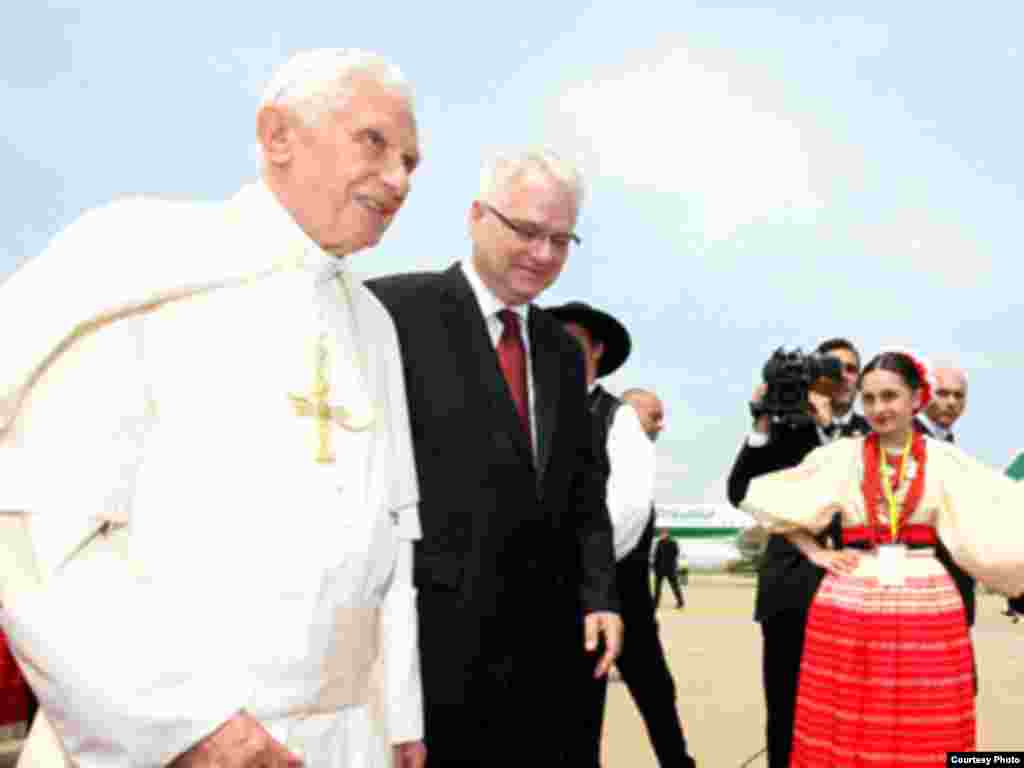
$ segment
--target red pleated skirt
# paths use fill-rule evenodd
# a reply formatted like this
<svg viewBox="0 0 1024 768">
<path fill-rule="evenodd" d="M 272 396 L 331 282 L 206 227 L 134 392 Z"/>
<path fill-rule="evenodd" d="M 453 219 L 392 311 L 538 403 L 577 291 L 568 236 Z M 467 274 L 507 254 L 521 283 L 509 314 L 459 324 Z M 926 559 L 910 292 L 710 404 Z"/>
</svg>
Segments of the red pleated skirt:
<svg viewBox="0 0 1024 768">
<path fill-rule="evenodd" d="M 976 738 L 972 653 L 962 600 L 945 568 L 926 551 L 909 553 L 903 586 L 882 586 L 877 578 L 877 559 L 866 553 L 854 575 L 825 577 L 810 610 L 800 673 L 791 768 L 896 768 L 946 766 L 946 752 L 974 750 Z"/>
<path fill-rule="evenodd" d="M 28 718 L 29 695 L 29 689 L 8 647 L 6 637 L 0 629 L 0 725 L 7 725 L 24 721 Z"/>
</svg>

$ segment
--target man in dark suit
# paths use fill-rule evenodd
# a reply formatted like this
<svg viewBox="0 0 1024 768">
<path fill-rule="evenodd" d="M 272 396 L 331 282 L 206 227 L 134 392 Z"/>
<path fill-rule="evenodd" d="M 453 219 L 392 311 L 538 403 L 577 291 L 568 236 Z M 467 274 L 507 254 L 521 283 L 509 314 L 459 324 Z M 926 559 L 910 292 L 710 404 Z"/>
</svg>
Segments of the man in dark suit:
<svg viewBox="0 0 1024 768">
<path fill-rule="evenodd" d="M 934 379 L 932 397 L 923 412 L 915 416 L 915 426 L 926 434 L 936 439 L 954 442 L 953 427 L 965 411 L 967 400 L 967 375 L 964 370 L 948 363 L 942 363 L 934 367 L 931 372 Z"/>
<path fill-rule="evenodd" d="M 655 590 L 654 603 L 655 607 L 659 606 L 663 583 L 667 579 L 676 599 L 676 609 L 683 609 L 685 604 L 678 578 L 678 566 L 679 546 L 667 531 L 663 531 L 657 543 L 654 554 Z"/>
<path fill-rule="evenodd" d="M 768 764 L 770 768 L 788 768 L 793 734 L 797 687 L 807 614 L 814 595 L 825 573 L 824 569 L 810 562 L 783 535 L 771 535 L 759 570 L 754 619 L 761 624 L 763 636 L 763 683 L 765 691 Z M 845 339 L 837 338 L 822 342 L 816 352 L 838 359 L 843 377 L 830 398 L 811 393 L 814 423 L 796 427 L 772 424 L 766 415 L 757 419 L 735 462 L 728 479 L 728 498 L 735 507 L 743 500 L 752 479 L 763 474 L 797 465 L 814 448 L 841 437 L 868 433 L 871 427 L 854 409 L 861 358 L 853 344 Z M 762 385 L 754 394 L 755 404 L 764 396 Z"/>
<path fill-rule="evenodd" d="M 916 415 L 913 422 L 915 429 L 932 438 L 952 443 L 954 439 L 953 427 L 965 410 L 967 401 L 967 375 L 965 371 L 949 363 L 942 363 L 932 368 L 933 386 L 932 397 L 924 411 Z M 963 599 L 968 627 L 972 627 L 976 618 L 975 580 L 955 564 L 943 542 L 939 540 L 936 547 L 936 557 L 947 568 Z"/>
<path fill-rule="evenodd" d="M 621 648 L 622 630 L 615 594 L 611 528 L 604 497 L 608 461 L 594 453 L 583 363 L 578 346 L 557 320 L 530 303 L 559 276 L 573 244 L 582 185 L 574 169 L 551 152 L 527 152 L 498 158 L 485 167 L 480 195 L 470 206 L 468 220 L 473 256 L 443 272 L 393 276 L 368 283 L 394 317 L 403 354 L 420 491 L 422 535 L 415 554 L 426 741 L 429 768 L 482 766 L 567 765 L 574 745 L 565 736 L 566 717 L 578 706 L 580 648 L 605 648 L 594 674 L 605 675 Z"/>
</svg>

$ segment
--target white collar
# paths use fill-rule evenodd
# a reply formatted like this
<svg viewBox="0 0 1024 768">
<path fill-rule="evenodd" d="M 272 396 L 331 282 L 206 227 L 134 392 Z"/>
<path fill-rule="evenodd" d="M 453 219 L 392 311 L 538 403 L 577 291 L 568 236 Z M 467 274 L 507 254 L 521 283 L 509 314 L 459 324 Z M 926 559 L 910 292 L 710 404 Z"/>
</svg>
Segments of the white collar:
<svg viewBox="0 0 1024 768">
<path fill-rule="evenodd" d="M 922 411 L 918 417 L 934 438 L 941 440 L 947 440 L 951 432 L 951 430 L 935 423 Z"/>
<path fill-rule="evenodd" d="M 460 260 L 460 266 L 470 285 L 483 315 L 486 320 L 497 316 L 498 312 L 508 309 L 519 315 L 522 327 L 526 328 L 529 315 L 530 304 L 526 304 L 514 306 L 510 306 L 501 301 L 484 283 L 477 270 L 472 257 Z"/>
<path fill-rule="evenodd" d="M 833 416 L 833 423 L 839 426 L 846 426 L 850 424 L 852 420 L 854 413 L 854 409 L 851 407 L 846 413 L 845 415 L 841 417 Z"/>
<path fill-rule="evenodd" d="M 259 211 L 258 215 L 251 217 L 251 224 L 255 228 L 260 248 L 268 245 L 280 254 L 276 259 L 280 266 L 300 269 L 316 273 L 316 282 L 319 283 L 347 273 L 346 260 L 324 250 L 304 232 L 262 178 L 254 183 L 245 187 L 239 192 L 238 200 L 242 205 L 256 207 Z"/>
</svg>

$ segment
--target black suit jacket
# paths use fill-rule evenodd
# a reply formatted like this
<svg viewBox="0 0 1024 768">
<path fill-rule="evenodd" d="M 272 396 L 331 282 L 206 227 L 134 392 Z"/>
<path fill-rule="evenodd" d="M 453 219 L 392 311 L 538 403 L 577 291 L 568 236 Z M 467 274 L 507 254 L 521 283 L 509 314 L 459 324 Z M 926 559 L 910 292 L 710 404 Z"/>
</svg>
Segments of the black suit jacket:
<svg viewBox="0 0 1024 768">
<path fill-rule="evenodd" d="M 759 570 L 755 607 L 755 620 L 762 621 L 790 611 L 806 612 L 826 571 L 809 562 L 783 535 L 771 535 L 769 539 Z M 752 479 L 763 474 L 795 466 L 809 453 L 822 444 L 816 427 L 810 424 L 794 428 L 774 426 L 770 442 L 763 446 L 753 447 L 744 442 L 728 478 L 728 497 L 733 506 L 738 506 L 745 496 Z M 871 430 L 864 418 L 855 413 L 843 431 L 843 435 L 866 434 Z M 820 539 L 830 536 L 837 541 L 840 534 L 838 520 L 834 520 L 832 526 Z"/>
<path fill-rule="evenodd" d="M 654 569 L 656 574 L 666 576 L 675 575 L 678 571 L 679 546 L 671 537 L 663 538 L 658 540 L 655 548 Z"/>
<path fill-rule="evenodd" d="M 965 612 L 968 626 L 974 626 L 976 610 L 975 585 L 974 579 L 960 568 L 954 561 L 946 546 L 940 539 L 937 543 L 936 550 L 936 557 L 942 563 L 949 573 L 961 595 L 965 608 Z M 921 419 L 915 417 L 912 424 L 916 430 L 930 437 L 934 437 L 931 431 Z"/>
<path fill-rule="evenodd" d="M 582 643 L 582 612 L 617 609 L 611 527 L 605 501 L 608 461 L 594 451 L 582 356 L 578 345 L 547 312 L 531 306 L 528 327 L 535 399 L 536 460 L 503 376 L 478 303 L 460 266 L 441 272 L 393 276 L 367 282 L 393 316 L 402 350 L 419 484 L 423 537 L 415 549 L 414 574 L 419 596 L 420 637 L 427 746 L 436 759 L 484 759 L 507 746 L 510 750 L 546 732 L 564 694 L 575 688 Z M 513 746 L 491 741 L 503 725 L 519 735 Z"/>
</svg>

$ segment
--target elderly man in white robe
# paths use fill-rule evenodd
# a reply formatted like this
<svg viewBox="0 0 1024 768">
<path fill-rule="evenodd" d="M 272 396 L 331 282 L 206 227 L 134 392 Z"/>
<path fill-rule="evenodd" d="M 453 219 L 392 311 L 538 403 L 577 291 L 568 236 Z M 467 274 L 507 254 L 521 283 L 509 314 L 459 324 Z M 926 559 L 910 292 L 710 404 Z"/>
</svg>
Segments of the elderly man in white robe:
<svg viewBox="0 0 1024 768">
<path fill-rule="evenodd" d="M 133 198 L 86 214 L 0 286 L 0 594 L 2 626 L 42 708 L 21 760 L 27 765 L 131 766 L 423 766 L 425 759 L 411 548 L 419 533 L 417 488 L 397 338 L 389 314 L 347 269 L 345 256 L 377 244 L 403 203 L 420 155 L 410 92 L 398 68 L 376 55 L 356 50 L 317 50 L 296 55 L 272 79 L 258 113 L 257 130 L 263 158 L 263 176 L 224 204 L 201 205 Z"/>
</svg>

